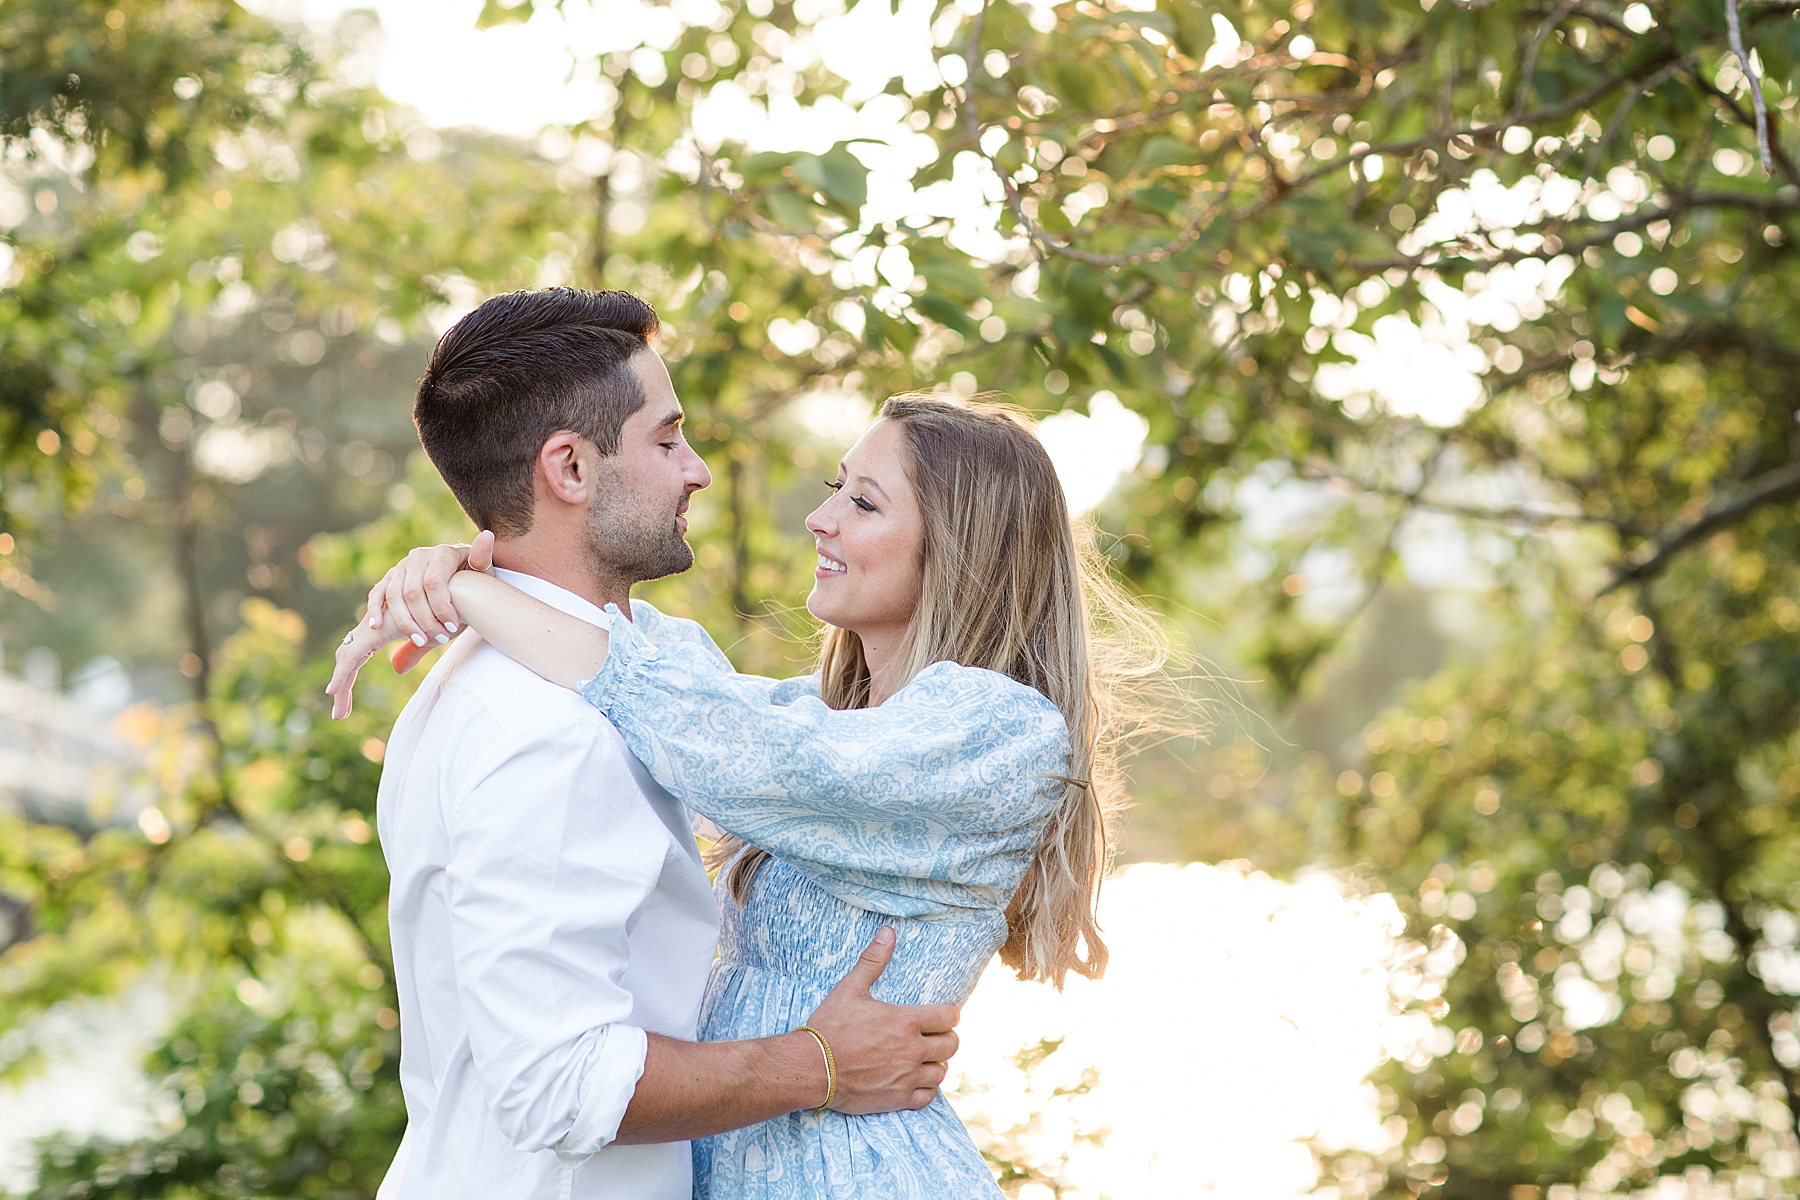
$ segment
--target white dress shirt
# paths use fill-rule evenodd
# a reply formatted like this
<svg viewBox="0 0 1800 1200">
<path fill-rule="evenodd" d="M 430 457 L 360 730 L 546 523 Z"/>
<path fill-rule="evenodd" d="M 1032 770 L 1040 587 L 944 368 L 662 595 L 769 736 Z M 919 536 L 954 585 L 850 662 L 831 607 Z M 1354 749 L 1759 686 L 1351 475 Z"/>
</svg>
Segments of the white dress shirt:
<svg viewBox="0 0 1800 1200">
<path fill-rule="evenodd" d="M 400 1011 L 401 1077 L 409 1124 L 379 1200 L 551 1200 L 690 1200 L 690 1144 L 610 1145 L 645 1064 L 646 1031 L 691 1041 L 717 939 L 718 913 L 682 805 L 653 781 L 607 720 L 574 692 L 550 684 L 493 648 L 469 639 L 440 660 L 396 722 L 387 751 L 377 804 L 381 843 L 391 874 L 390 919 Z M 537 577 L 501 570 L 501 578 L 563 611 L 599 625 L 607 620 L 592 604 Z"/>
</svg>

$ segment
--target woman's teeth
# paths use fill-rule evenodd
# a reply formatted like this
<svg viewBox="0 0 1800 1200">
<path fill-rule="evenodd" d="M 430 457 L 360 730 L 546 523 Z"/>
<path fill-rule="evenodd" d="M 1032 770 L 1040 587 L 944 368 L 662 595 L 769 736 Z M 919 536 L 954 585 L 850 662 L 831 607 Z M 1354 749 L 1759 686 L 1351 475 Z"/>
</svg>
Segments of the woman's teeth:
<svg viewBox="0 0 1800 1200">
<path fill-rule="evenodd" d="M 818 569 L 842 574 L 846 569 L 845 565 L 821 554 L 818 558 Z"/>
</svg>

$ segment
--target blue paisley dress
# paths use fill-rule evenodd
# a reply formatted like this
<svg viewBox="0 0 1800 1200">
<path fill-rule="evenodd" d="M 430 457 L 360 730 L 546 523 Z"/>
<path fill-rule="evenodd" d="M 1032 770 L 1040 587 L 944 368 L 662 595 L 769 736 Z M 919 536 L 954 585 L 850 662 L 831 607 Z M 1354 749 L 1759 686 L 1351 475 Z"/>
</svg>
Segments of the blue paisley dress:
<svg viewBox="0 0 1800 1200">
<path fill-rule="evenodd" d="M 770 854 L 741 908 L 721 887 L 722 939 L 701 1012 L 701 1038 L 719 1040 L 778 1035 L 802 1024 L 884 923 L 899 935 L 895 954 L 874 993 L 892 1003 L 963 1003 L 1007 935 L 1005 914 L 1060 796 L 1070 748 L 1061 712 L 1043 695 L 998 673 L 941 661 L 877 708 L 835 711 L 818 699 L 816 676 L 779 681 L 738 674 L 701 628 L 634 600 L 632 623 L 612 615 L 609 657 L 580 692 L 607 716 L 656 780 L 695 811 Z M 923 1110 L 864 1116 L 802 1111 L 694 1143 L 696 1196 L 702 1200 L 960 1200 L 1001 1195 L 978 1150 L 941 1093 Z"/>
</svg>

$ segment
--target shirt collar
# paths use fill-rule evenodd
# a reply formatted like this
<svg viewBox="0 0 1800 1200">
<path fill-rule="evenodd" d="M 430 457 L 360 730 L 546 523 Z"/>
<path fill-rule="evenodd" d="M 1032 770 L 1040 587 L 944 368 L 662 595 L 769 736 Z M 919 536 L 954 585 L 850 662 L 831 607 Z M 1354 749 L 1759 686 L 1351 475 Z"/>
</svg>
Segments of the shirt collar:
<svg viewBox="0 0 1800 1200">
<path fill-rule="evenodd" d="M 567 614 L 597 626 L 605 627 L 609 620 L 602 610 L 577 594 L 535 575 L 496 567 L 493 572 L 496 577 L 541 601 Z"/>
</svg>

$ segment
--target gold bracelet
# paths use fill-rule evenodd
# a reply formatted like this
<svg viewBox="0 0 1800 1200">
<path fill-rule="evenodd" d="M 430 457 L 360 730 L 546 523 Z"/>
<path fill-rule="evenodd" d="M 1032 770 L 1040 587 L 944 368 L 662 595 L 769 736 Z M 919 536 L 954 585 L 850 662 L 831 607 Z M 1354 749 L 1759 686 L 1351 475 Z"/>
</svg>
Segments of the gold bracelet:
<svg viewBox="0 0 1800 1200">
<path fill-rule="evenodd" d="M 836 1086 L 835 1060 L 827 1039 L 821 1032 L 812 1026 L 803 1024 L 797 1027 L 793 1032 L 806 1032 L 816 1039 L 822 1050 L 827 1072 L 828 1089 L 826 1098 L 820 1105 L 812 1110 L 816 1113 L 821 1113 L 829 1107 L 835 1098 Z"/>
</svg>

